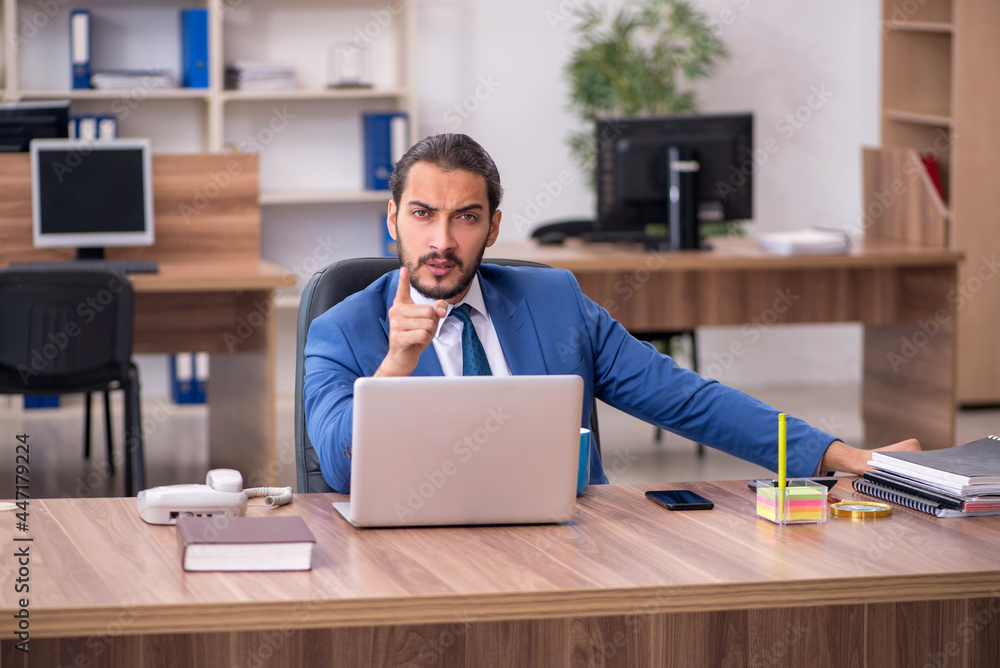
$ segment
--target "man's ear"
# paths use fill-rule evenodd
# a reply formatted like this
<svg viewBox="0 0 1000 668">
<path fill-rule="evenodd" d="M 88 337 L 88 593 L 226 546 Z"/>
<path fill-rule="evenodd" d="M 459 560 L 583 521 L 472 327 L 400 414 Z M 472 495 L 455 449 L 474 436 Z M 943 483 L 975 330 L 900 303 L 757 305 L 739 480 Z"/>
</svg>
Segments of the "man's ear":
<svg viewBox="0 0 1000 668">
<path fill-rule="evenodd" d="M 501 211 L 497 209 L 492 216 L 489 235 L 487 241 L 487 247 L 492 246 L 495 242 L 498 236 L 500 229 L 500 223 L 502 215 Z"/>
<path fill-rule="evenodd" d="M 395 241 L 398 241 L 396 226 L 397 220 L 397 210 L 394 200 L 390 199 L 388 203 L 387 216 L 387 228 L 391 238 Z"/>
</svg>

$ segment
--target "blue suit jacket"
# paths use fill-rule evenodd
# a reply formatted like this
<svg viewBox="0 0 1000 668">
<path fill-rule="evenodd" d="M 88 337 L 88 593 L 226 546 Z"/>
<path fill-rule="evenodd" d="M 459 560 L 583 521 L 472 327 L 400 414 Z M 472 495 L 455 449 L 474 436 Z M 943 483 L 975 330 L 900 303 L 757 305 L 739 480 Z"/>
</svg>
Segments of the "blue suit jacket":
<svg viewBox="0 0 1000 668">
<path fill-rule="evenodd" d="M 479 275 L 483 296 L 512 374 L 577 374 L 585 381 L 582 426 L 589 426 L 593 396 L 630 414 L 695 441 L 710 445 L 773 470 L 777 468 L 777 411 L 747 395 L 679 367 L 669 357 L 658 353 L 652 345 L 636 340 L 602 308 L 585 296 L 568 270 L 482 265 Z M 304 398 L 308 433 L 319 457 L 324 477 L 332 488 L 349 494 L 352 429 L 353 383 L 359 377 L 373 375 L 388 352 L 388 311 L 396 293 L 399 271 L 393 271 L 313 320 L 305 349 Z M 813 476 L 824 451 L 835 438 L 792 417 L 788 418 L 788 476 Z M 443 375 L 433 347 L 428 345 L 412 375 Z M 595 448 L 591 450 L 591 484 L 608 482 Z"/>
</svg>

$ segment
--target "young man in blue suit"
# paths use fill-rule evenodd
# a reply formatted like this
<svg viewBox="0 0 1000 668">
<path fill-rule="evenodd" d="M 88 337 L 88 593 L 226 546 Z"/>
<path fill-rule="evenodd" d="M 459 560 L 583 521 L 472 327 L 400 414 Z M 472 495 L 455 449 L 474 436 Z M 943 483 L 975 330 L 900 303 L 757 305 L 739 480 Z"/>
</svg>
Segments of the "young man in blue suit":
<svg viewBox="0 0 1000 668">
<path fill-rule="evenodd" d="M 774 439 L 777 411 L 747 395 L 683 369 L 649 345 L 635 339 L 602 308 L 582 294 L 571 272 L 556 269 L 503 267 L 480 263 L 485 249 L 496 241 L 500 229 L 502 189 L 496 165 L 483 148 L 464 134 L 430 136 L 417 143 L 398 161 L 391 179 L 387 221 L 390 234 L 397 243 L 401 266 L 314 320 L 306 344 L 304 395 L 308 431 L 328 484 L 337 491 L 350 492 L 353 381 L 362 376 L 462 375 L 462 321 L 451 315 L 457 305 L 466 304 L 492 374 L 577 374 L 585 385 L 583 425 L 589 425 L 592 396 L 670 431 L 774 470 L 778 467 Z M 859 473 L 866 468 L 869 452 L 852 447 L 798 419 L 788 417 L 788 475 L 811 476 L 827 469 Z M 591 484 L 608 482 L 595 449 L 591 450 Z M 911 439 L 885 447 L 894 450 L 919 450 L 918 441 Z"/>
</svg>

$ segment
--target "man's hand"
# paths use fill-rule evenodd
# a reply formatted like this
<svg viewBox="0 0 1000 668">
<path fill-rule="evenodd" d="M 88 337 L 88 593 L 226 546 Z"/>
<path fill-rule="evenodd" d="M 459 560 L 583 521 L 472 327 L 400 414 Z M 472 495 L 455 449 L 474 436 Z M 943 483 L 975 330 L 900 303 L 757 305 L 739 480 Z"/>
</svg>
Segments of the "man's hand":
<svg viewBox="0 0 1000 668">
<path fill-rule="evenodd" d="M 834 441 L 828 447 L 821 461 L 820 471 L 838 471 L 860 475 L 871 468 L 867 463 L 870 459 L 870 453 L 876 451 L 888 452 L 895 451 L 918 451 L 922 448 L 917 440 L 912 438 L 872 450 L 864 450 L 850 446 L 840 441 Z"/>
<path fill-rule="evenodd" d="M 415 304 L 410 297 L 410 285 L 407 268 L 401 267 L 397 292 L 392 307 L 388 310 L 389 324 L 389 350 L 374 376 L 409 376 L 416 366 L 423 351 L 430 345 L 437 330 L 438 322 L 447 312 L 447 303 L 443 300 L 438 300 L 434 305 Z"/>
</svg>

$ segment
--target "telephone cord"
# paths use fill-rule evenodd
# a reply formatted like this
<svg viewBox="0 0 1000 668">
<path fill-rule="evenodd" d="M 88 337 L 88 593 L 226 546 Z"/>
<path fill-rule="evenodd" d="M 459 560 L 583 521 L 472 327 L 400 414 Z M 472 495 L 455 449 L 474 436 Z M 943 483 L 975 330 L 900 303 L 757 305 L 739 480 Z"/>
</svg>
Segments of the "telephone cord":
<svg viewBox="0 0 1000 668">
<path fill-rule="evenodd" d="M 271 507 L 281 506 L 291 502 L 293 493 L 291 487 L 257 487 L 246 489 L 247 498 L 255 498 L 264 497 L 264 505 Z"/>
</svg>

